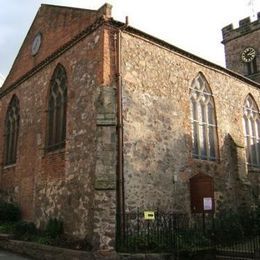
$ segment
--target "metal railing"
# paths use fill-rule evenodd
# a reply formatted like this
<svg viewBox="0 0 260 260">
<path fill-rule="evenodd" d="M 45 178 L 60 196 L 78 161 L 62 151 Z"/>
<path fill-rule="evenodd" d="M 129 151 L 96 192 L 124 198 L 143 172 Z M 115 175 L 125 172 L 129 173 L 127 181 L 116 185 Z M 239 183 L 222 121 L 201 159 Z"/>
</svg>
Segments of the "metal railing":
<svg viewBox="0 0 260 260">
<path fill-rule="evenodd" d="M 154 215 L 154 219 L 150 220 L 144 220 L 144 211 L 136 210 L 138 211 L 125 214 L 124 219 L 124 231 L 118 227 L 117 244 L 117 249 L 119 252 L 136 253 L 171 253 L 177 255 L 187 254 L 190 255 L 210 251 L 222 255 L 237 255 L 253 257 L 260 248 L 260 224 L 257 218 L 245 216 L 234 215 L 217 217 L 212 214 L 198 214 L 190 216 L 182 214 L 172 213 L 164 213 L 157 210 Z"/>
</svg>

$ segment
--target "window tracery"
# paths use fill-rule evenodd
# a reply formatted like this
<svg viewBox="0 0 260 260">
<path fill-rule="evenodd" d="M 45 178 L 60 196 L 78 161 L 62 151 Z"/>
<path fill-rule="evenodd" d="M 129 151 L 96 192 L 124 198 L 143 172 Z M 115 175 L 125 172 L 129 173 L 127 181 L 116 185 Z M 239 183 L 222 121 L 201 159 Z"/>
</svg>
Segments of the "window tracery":
<svg viewBox="0 0 260 260">
<path fill-rule="evenodd" d="M 206 160 L 217 160 L 217 140 L 215 112 L 215 108 L 212 93 L 204 76 L 200 72 L 199 75 L 194 79 L 190 88 L 190 98 L 192 133 L 193 148 L 192 153 L 194 158 Z"/>
<path fill-rule="evenodd" d="M 8 165 L 16 163 L 17 145 L 19 130 L 19 121 L 20 117 L 19 112 L 19 101 L 17 97 L 13 96 L 11 101 L 8 107 L 5 122 L 5 159 L 4 161 L 5 165 Z"/>
<path fill-rule="evenodd" d="M 259 110 L 256 103 L 250 94 L 246 99 L 244 105 L 243 121 L 244 125 L 245 140 L 247 149 L 247 161 L 250 166 L 255 167 L 260 167 L 260 117 Z"/>
<path fill-rule="evenodd" d="M 65 70 L 62 65 L 58 65 L 55 70 L 52 77 L 48 101 L 48 123 L 47 146 L 47 150 L 50 151 L 62 148 L 65 144 L 66 126 L 66 115 L 67 93 L 67 79 Z"/>
</svg>

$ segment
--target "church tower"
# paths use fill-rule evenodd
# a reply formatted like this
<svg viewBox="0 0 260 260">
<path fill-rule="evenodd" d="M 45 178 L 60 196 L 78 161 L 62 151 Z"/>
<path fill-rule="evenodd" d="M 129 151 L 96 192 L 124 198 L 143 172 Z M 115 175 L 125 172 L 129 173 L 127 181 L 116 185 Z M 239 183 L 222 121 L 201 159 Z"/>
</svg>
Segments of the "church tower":
<svg viewBox="0 0 260 260">
<path fill-rule="evenodd" d="M 222 29 L 223 39 L 222 43 L 224 44 L 225 50 L 226 67 L 251 79 L 260 83 L 260 11 L 257 15 L 257 20 L 251 22 L 250 17 L 248 17 L 239 21 L 239 28 L 234 29 L 232 24 L 227 26 Z"/>
</svg>

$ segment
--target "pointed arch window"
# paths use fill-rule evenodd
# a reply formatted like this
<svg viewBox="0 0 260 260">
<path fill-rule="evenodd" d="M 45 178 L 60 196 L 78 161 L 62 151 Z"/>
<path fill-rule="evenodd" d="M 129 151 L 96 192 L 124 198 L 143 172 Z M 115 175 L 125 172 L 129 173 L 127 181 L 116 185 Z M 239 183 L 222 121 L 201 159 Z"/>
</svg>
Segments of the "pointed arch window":
<svg viewBox="0 0 260 260">
<path fill-rule="evenodd" d="M 65 147 L 66 123 L 66 115 L 67 93 L 67 81 L 66 72 L 63 66 L 59 64 L 56 68 L 52 76 L 49 94 L 48 101 L 48 122 L 47 145 L 47 151 L 51 151 Z"/>
<path fill-rule="evenodd" d="M 19 130 L 19 121 L 20 117 L 19 112 L 19 101 L 17 97 L 13 96 L 7 110 L 5 122 L 5 153 L 4 164 L 7 165 L 15 164 L 16 162 L 17 149 L 17 145 Z"/>
<path fill-rule="evenodd" d="M 197 77 L 193 81 L 190 88 L 190 102 L 191 114 L 192 136 L 192 154 L 194 158 L 205 160 L 216 160 L 218 155 L 217 150 L 217 128 L 215 114 L 215 108 L 212 93 L 206 80 L 204 76 L 200 72 Z"/>
<path fill-rule="evenodd" d="M 260 167 L 260 117 L 259 110 L 256 103 L 250 94 L 246 99 L 244 103 L 243 112 L 243 119 L 245 138 L 246 147 L 247 155 L 247 161 L 249 166 L 256 167 Z"/>
</svg>

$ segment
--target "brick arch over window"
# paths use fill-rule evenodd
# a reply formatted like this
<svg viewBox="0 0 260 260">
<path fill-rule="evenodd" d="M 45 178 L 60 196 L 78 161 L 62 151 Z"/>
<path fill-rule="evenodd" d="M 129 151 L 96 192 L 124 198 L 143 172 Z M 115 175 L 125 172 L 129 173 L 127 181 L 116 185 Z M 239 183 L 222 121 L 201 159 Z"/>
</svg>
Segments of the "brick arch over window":
<svg viewBox="0 0 260 260">
<path fill-rule="evenodd" d="M 19 131 L 19 122 L 20 116 L 19 101 L 16 95 L 14 95 L 11 100 L 8 107 L 5 120 L 5 149 L 4 164 L 6 165 L 10 165 L 16 163 L 17 148 L 17 144 Z"/>
<path fill-rule="evenodd" d="M 256 167 L 260 167 L 260 116 L 258 107 L 254 99 L 251 95 L 248 95 L 245 100 L 243 108 L 243 119 L 244 131 L 246 147 L 247 155 L 247 162 L 249 166 Z"/>
<path fill-rule="evenodd" d="M 215 108 L 213 96 L 211 90 L 207 81 L 202 73 L 199 73 L 193 81 L 190 87 L 190 101 L 191 115 L 192 135 L 192 139 L 193 143 L 192 152 L 193 157 L 196 158 L 206 160 L 216 160 L 218 155 L 217 128 L 215 113 Z"/>
<path fill-rule="evenodd" d="M 48 125 L 47 130 L 48 128 L 47 137 L 47 151 L 51 151 L 65 147 L 66 129 L 66 116 L 67 94 L 67 78 L 65 69 L 62 65 L 58 64 L 54 72 L 52 77 L 49 91 L 48 102 Z"/>
</svg>

